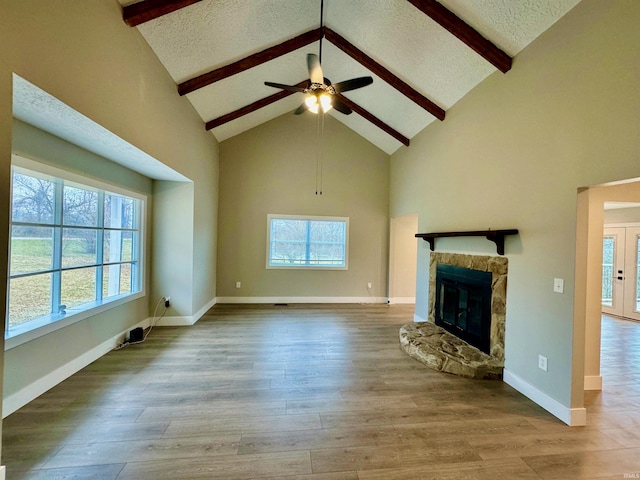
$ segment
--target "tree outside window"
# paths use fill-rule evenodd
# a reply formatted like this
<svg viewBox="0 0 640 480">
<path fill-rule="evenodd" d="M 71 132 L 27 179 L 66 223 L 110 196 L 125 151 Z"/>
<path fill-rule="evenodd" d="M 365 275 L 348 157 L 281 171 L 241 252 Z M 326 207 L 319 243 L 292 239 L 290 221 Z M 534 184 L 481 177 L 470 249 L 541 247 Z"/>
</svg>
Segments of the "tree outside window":
<svg viewBox="0 0 640 480">
<path fill-rule="evenodd" d="M 117 297 L 141 291 L 140 264 L 140 216 L 143 202 L 139 199 L 74 182 L 14 166 L 12 170 L 11 225 L 9 296 L 7 329 L 10 333 L 18 326 L 23 330 L 31 323 L 44 318 L 53 321 Z"/>
</svg>

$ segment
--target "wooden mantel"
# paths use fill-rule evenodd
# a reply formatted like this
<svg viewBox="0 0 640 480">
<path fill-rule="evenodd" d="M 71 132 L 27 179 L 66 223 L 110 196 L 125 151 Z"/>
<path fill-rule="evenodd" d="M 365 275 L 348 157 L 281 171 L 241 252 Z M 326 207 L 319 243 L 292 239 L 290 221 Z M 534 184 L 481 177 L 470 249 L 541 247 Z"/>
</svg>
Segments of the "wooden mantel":
<svg viewBox="0 0 640 480">
<path fill-rule="evenodd" d="M 415 237 L 421 238 L 429 243 L 431 251 L 434 251 L 436 238 L 451 237 L 461 237 L 482 236 L 496 244 L 498 255 L 504 255 L 504 238 L 508 235 L 515 235 L 520 232 L 516 229 L 504 229 L 502 230 L 465 231 L 449 232 L 421 233 L 415 234 Z"/>
</svg>

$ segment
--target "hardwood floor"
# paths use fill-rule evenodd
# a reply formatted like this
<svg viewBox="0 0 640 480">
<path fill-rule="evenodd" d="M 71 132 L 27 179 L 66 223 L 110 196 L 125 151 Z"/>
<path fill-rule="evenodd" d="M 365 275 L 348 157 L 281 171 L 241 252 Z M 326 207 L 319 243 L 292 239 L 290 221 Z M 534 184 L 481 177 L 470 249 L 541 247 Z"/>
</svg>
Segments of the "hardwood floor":
<svg viewBox="0 0 640 480">
<path fill-rule="evenodd" d="M 8 479 L 278 479 L 328 480 L 471 479 L 616 479 L 640 477 L 640 324 L 604 318 L 602 368 L 605 381 L 604 392 L 588 394 L 588 427 L 569 428 L 502 382 L 469 380 L 432 371 L 403 353 L 398 346 L 398 326 L 413 320 L 413 306 L 293 305 L 288 307 L 217 305 L 193 327 L 155 328 L 145 343 L 112 352 L 5 419 L 3 429 L 3 457 Z"/>
</svg>

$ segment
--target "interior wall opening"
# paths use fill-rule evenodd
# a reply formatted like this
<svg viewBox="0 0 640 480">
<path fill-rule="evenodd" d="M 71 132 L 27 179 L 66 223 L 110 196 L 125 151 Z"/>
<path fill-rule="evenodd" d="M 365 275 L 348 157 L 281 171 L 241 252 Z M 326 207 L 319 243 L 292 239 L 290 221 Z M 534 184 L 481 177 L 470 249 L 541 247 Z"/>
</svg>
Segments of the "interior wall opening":
<svg viewBox="0 0 640 480">
<path fill-rule="evenodd" d="M 417 241 L 415 235 L 418 231 L 418 214 L 410 214 L 391 218 L 390 223 L 390 238 L 388 299 L 390 304 L 399 303 L 415 304 L 417 264 Z"/>
<path fill-rule="evenodd" d="M 609 298 L 605 276 L 610 275 L 612 284 L 623 281 L 617 277 L 634 276 L 633 271 L 626 272 L 626 267 L 617 267 L 611 258 L 604 258 L 613 233 L 620 235 L 622 231 L 611 231 L 609 227 L 619 227 L 624 223 L 631 228 L 638 222 L 623 222 L 617 221 L 635 212 L 620 212 L 621 207 L 636 208 L 640 202 L 640 182 L 637 178 L 629 180 L 581 189 L 578 194 L 576 251 L 576 268 L 575 272 L 576 284 L 574 310 L 574 348 L 572 394 L 572 407 L 576 408 L 584 405 L 584 391 L 602 391 L 607 385 L 603 378 L 601 370 L 602 320 L 608 309 L 607 303 L 613 303 L 614 299 Z M 640 228 L 629 232 L 631 240 L 635 239 L 635 253 L 633 248 L 634 242 L 627 250 L 637 268 Z M 628 289 L 631 295 L 637 295 L 638 288 L 637 281 Z"/>
</svg>

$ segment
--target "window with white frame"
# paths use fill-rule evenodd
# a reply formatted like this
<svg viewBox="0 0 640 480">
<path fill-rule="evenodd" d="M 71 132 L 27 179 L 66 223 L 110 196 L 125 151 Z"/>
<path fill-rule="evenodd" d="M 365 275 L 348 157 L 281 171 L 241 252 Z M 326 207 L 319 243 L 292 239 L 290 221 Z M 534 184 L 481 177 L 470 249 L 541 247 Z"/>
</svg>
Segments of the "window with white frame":
<svg viewBox="0 0 640 480">
<path fill-rule="evenodd" d="M 348 269 L 349 217 L 303 216 L 268 214 L 267 241 L 267 268 Z"/>
<path fill-rule="evenodd" d="M 9 338 L 96 308 L 141 292 L 143 285 L 141 262 L 142 256 L 142 218 L 145 200 L 142 196 L 48 167 L 36 170 L 38 163 L 27 162 L 31 168 L 13 165 L 12 170 L 10 253 L 8 306 L 5 337 Z"/>
</svg>

